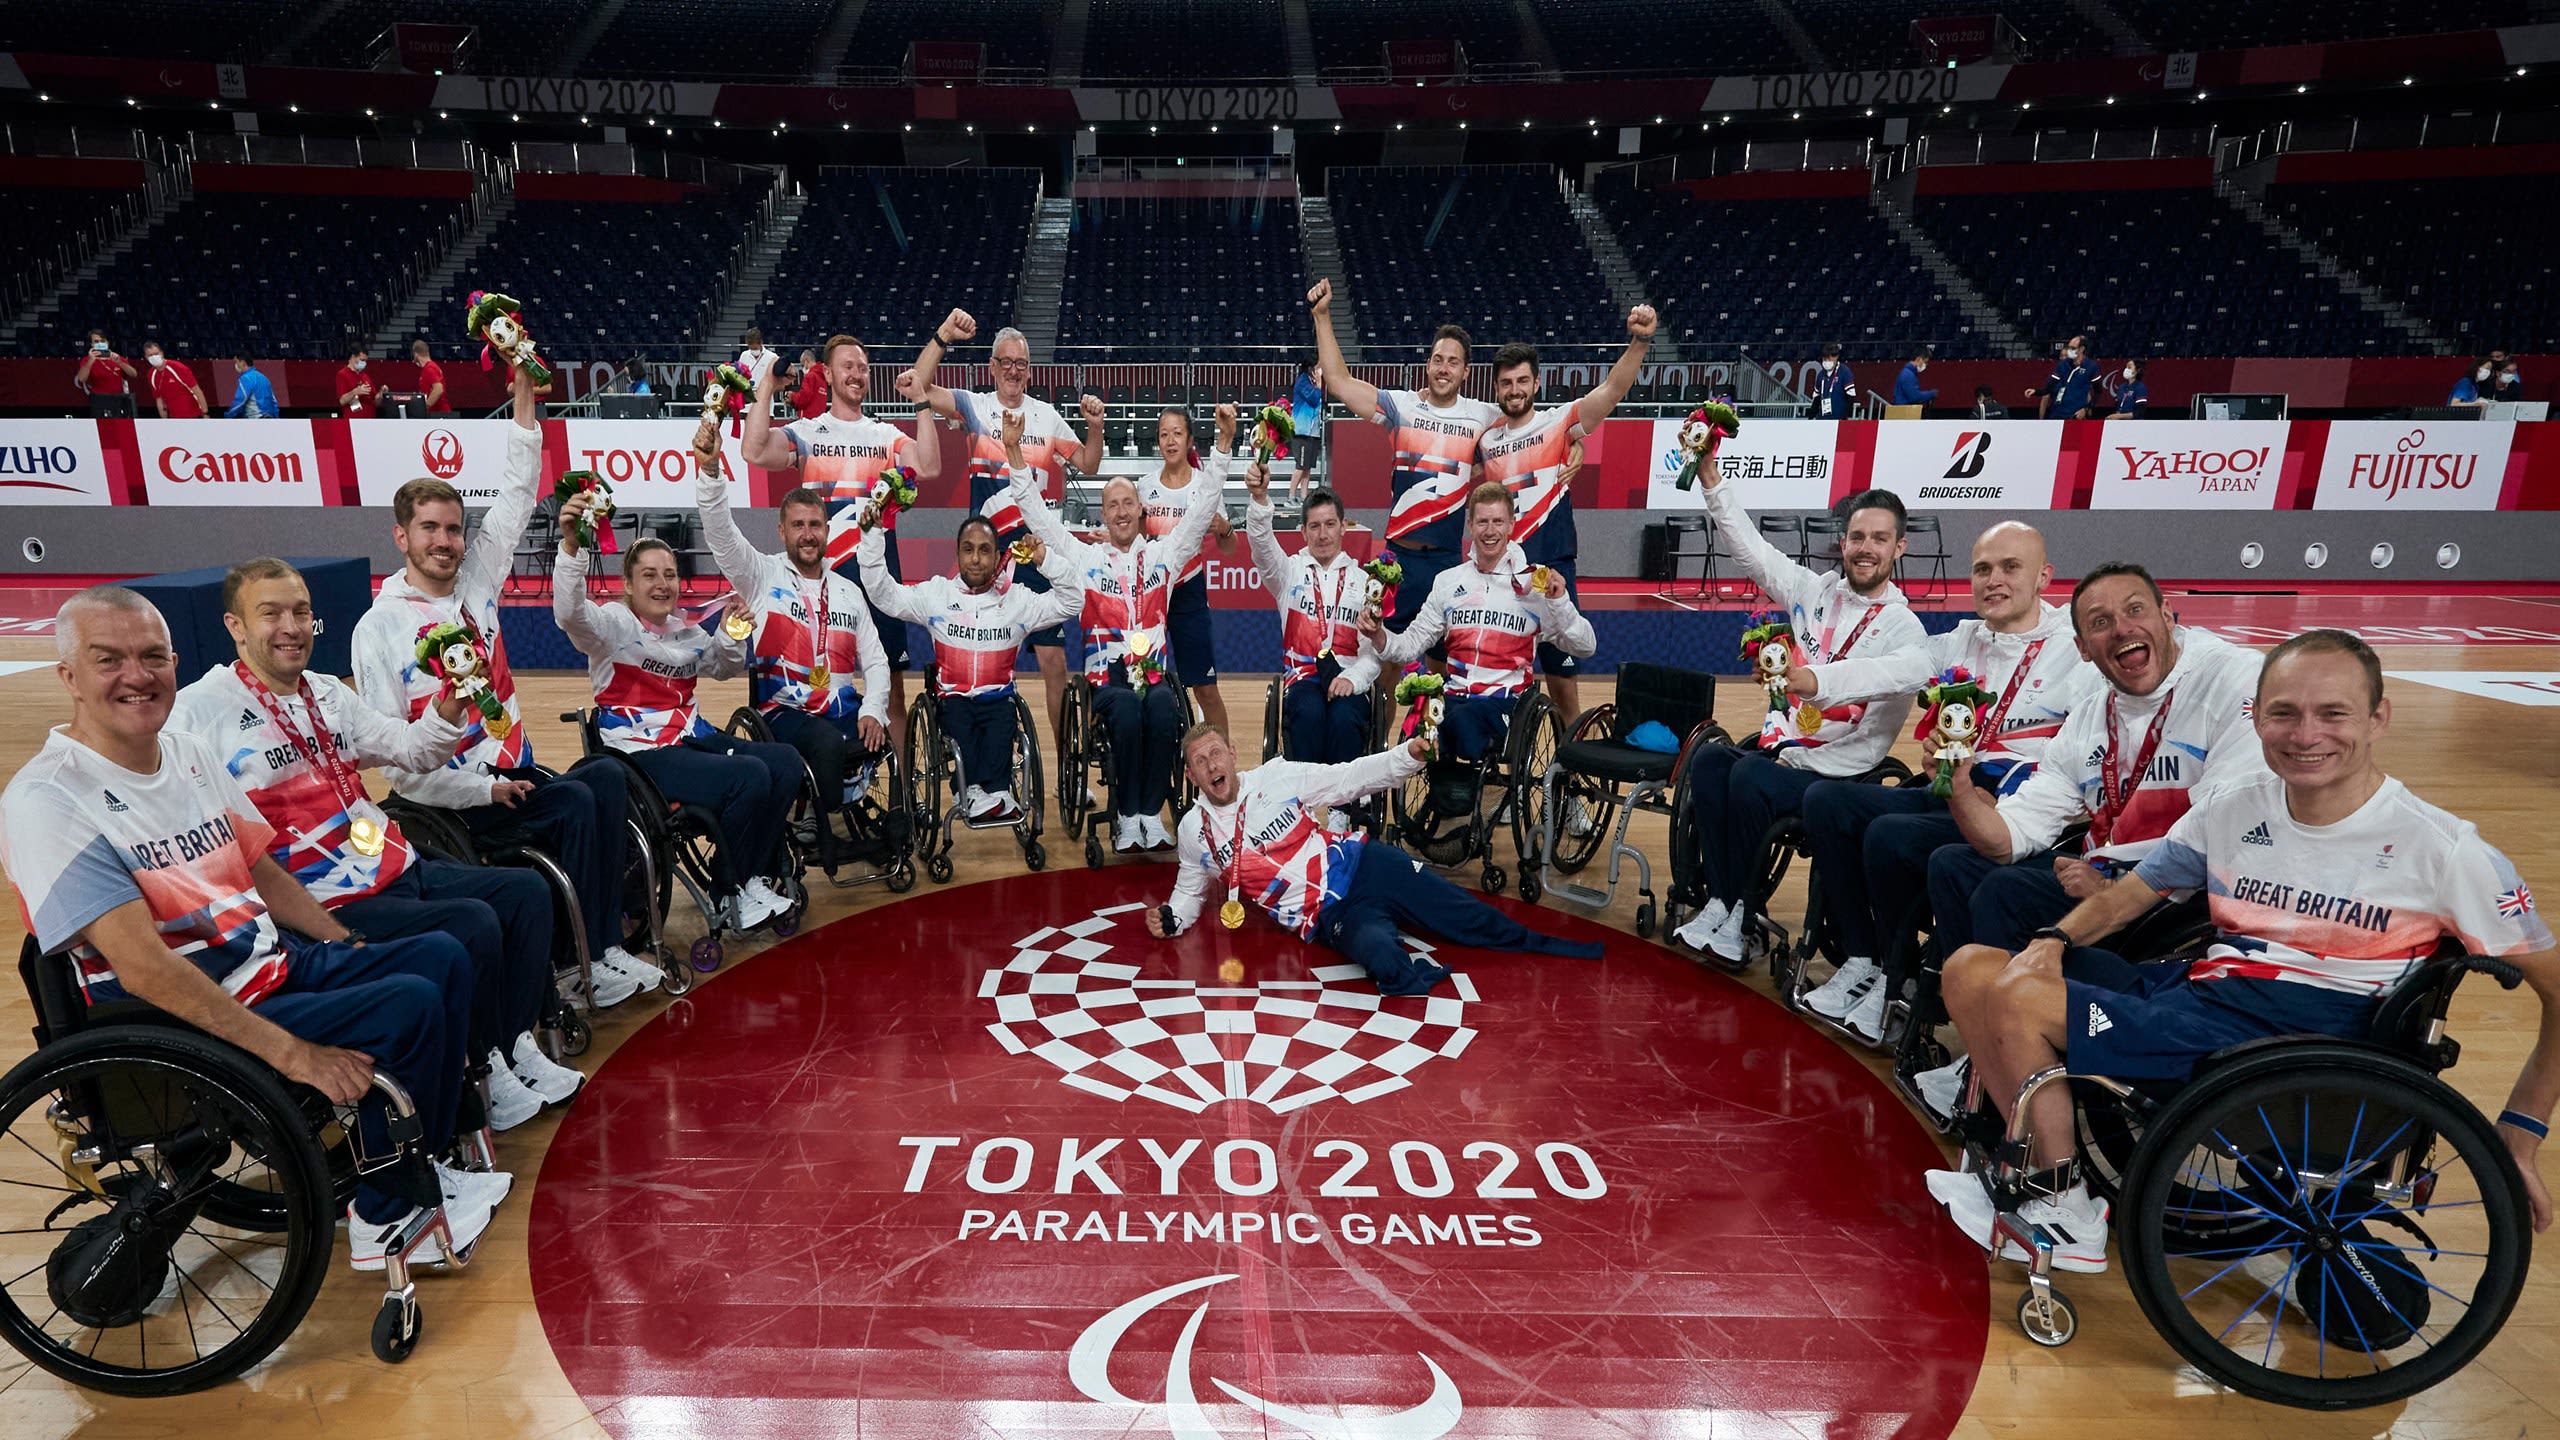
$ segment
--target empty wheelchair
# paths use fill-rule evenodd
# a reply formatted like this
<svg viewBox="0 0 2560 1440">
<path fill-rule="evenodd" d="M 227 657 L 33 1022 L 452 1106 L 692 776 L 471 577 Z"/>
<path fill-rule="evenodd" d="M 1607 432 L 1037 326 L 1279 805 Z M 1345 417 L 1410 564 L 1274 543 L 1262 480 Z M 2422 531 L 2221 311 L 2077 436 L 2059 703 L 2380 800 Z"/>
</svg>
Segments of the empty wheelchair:
<svg viewBox="0 0 2560 1440">
<path fill-rule="evenodd" d="M 2069 1184 L 2069 1170 L 2033 1171 L 2024 1119 L 2028 1099 L 2049 1083 L 2095 1086 L 2137 1139 L 2115 1205 L 2119 1260 L 2143 1314 L 2178 1354 L 2214 1380 L 2255 1398 L 2303 1408 L 2339 1409 L 2396 1403 L 2463 1368 L 2497 1333 L 2520 1296 L 2533 1248 L 2529 1206 L 2514 1160 L 2486 1117 L 2439 1078 L 2461 1049 L 2445 1032 L 2445 1013 L 2462 978 L 2477 971 L 2512 989 L 2524 978 L 2517 966 L 2444 948 L 2385 993 L 2363 1038 L 2280 1037 L 2233 1047 L 2203 1060 L 2183 1086 L 2130 1085 L 2052 1068 L 2025 1081 L 2013 1124 L 1970 1147 L 1998 1207 L 1994 1239 L 2031 1266 L 2016 1312 L 2030 1340 L 2059 1347 L 2076 1333 L 2076 1310 L 2051 1282 L 2054 1240 L 2018 1216 L 2023 1203 Z"/>
<path fill-rule="evenodd" d="M 815 775 L 803 759 L 804 783 L 789 820 L 795 843 L 826 875 L 831 884 L 842 888 L 878 881 L 895 894 L 911 890 L 916 880 L 914 808 L 905 771 L 893 746 L 868 760 L 854 756 L 848 741 L 848 790 L 853 798 L 823 804 Z M 751 704 L 736 709 L 724 730 L 742 740 L 771 743 L 777 739 L 765 716 Z M 831 815 L 843 818 L 844 834 L 835 835 Z M 850 866 L 867 867 L 857 873 L 839 874 Z"/>
<path fill-rule="evenodd" d="M 1523 897 L 1534 901 L 1540 892 L 1542 860 L 1541 780 L 1551 765 L 1562 739 L 1562 722 L 1541 687 L 1533 687 L 1519 696 L 1502 738 L 1473 761 L 1434 760 L 1389 793 L 1393 839 L 1435 867 L 1451 869 L 1482 860 L 1481 884 L 1486 891 L 1499 894 L 1510 881 L 1493 850 L 1497 832 L 1508 830 L 1521 876 Z M 1390 742 L 1395 741 L 1398 721 L 1391 724 Z"/>
<path fill-rule="evenodd" d="M 991 826 L 969 826 L 965 815 L 967 786 L 987 782 L 964 774 L 960 752 L 945 728 L 934 666 L 927 665 L 921 694 L 909 710 L 904 758 L 915 814 L 915 848 L 927 874 L 939 885 L 952 879 L 952 827 L 1010 829 L 1028 870 L 1043 870 L 1048 856 L 1039 838 L 1044 828 L 1043 774 L 1037 734 L 1030 710 L 1017 691 L 1009 697 L 1015 714 L 1015 734 L 1010 776 L 1002 777 L 1020 805 L 1019 819 Z"/>
<path fill-rule="evenodd" d="M 328 1270 L 338 1223 L 360 1175 L 427 1206 L 386 1255 L 388 1288 L 371 1334 L 375 1355 L 394 1364 L 412 1353 L 422 1325 L 410 1265 L 431 1239 L 449 1253 L 437 1179 L 416 1147 L 421 1128 L 406 1092 L 386 1075 L 373 1077 L 390 1119 L 388 1153 L 367 1153 L 353 1106 L 336 1106 L 253 1057 L 136 1000 L 87 1004 L 66 955 L 45 956 L 28 940 L 18 966 L 36 1015 L 36 1051 L 0 1077 L 0 1335 L 38 1367 L 88 1389 L 138 1397 L 196 1392 L 241 1374 L 278 1348 L 306 1316 Z"/>
<path fill-rule="evenodd" d="M 655 934 L 663 936 L 675 888 L 680 884 L 705 920 L 705 933 L 694 941 L 680 964 L 669 947 L 661 945 L 657 953 L 671 993 L 682 995 L 693 984 L 691 975 L 676 979 L 682 969 L 708 974 L 725 961 L 725 938 L 741 934 L 717 879 L 716 856 L 725 840 L 718 817 L 704 806 L 672 802 L 629 757 L 601 743 L 598 711 L 592 708 L 562 714 L 562 720 L 578 724 L 585 755 L 612 757 L 630 790 L 629 812 L 643 843 L 636 848 L 651 861 L 646 873 L 655 891 L 638 898 Z M 808 906 L 803 859 L 788 825 L 782 837 L 781 873 L 769 877 L 791 906 L 768 925 L 778 938 L 795 934 Z"/>
<path fill-rule="evenodd" d="M 1068 837 L 1082 836 L 1084 860 L 1090 868 L 1101 868 L 1108 852 L 1102 832 L 1119 810 L 1119 785 L 1108 727 L 1099 722 L 1097 684 L 1080 670 L 1071 676 L 1058 739 L 1057 794 L 1062 823 Z M 1176 824 L 1195 796 L 1177 750 L 1170 779 L 1170 809 Z M 1186 688 L 1168 678 L 1167 683 L 1177 715 L 1175 735 L 1186 732 L 1197 716 Z M 1098 808 L 1091 802 L 1097 795 L 1101 802 Z"/>
<path fill-rule="evenodd" d="M 1671 816 L 1674 795 L 1681 792 L 1687 762 L 1698 746 L 1731 743 L 1728 734 L 1713 719 L 1714 675 L 1630 661 L 1618 668 L 1615 701 L 1585 710 L 1573 722 L 1540 779 L 1539 818 L 1543 877 L 1524 870 L 1520 889 L 1524 898 L 1537 899 L 1539 888 L 1596 909 L 1612 904 L 1624 861 L 1632 859 L 1637 868 L 1640 900 L 1635 917 L 1636 934 L 1650 939 L 1659 919 L 1650 858 L 1627 841 L 1627 829 L 1637 811 Z M 1628 743 L 1628 736 L 1649 722 L 1661 724 L 1679 744 L 1675 751 L 1648 750 Z M 1605 844 L 1610 849 L 1606 889 L 1566 879 L 1586 869 Z"/>
<path fill-rule="evenodd" d="M 478 837 L 452 812 L 394 795 L 383 803 L 384 812 L 397 823 L 408 842 L 433 856 L 461 864 L 528 868 L 542 877 L 552 894 L 554 921 L 554 991 L 559 1003 L 546 1004 L 537 1038 L 557 1057 L 583 1055 L 592 1043 L 593 965 L 576 888 L 559 862 L 527 835 L 500 831 Z"/>
</svg>

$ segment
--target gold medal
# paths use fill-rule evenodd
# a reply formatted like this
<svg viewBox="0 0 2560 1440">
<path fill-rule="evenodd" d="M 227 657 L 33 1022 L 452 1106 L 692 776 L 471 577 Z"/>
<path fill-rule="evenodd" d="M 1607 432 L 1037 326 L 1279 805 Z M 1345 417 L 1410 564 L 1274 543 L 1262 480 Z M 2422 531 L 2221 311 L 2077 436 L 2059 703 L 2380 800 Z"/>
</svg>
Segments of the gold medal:
<svg viewBox="0 0 2560 1440">
<path fill-rule="evenodd" d="M 745 641 L 751 636 L 755 628 L 754 616 L 747 614 L 730 614 L 722 622 L 723 633 L 732 641 Z"/>
<path fill-rule="evenodd" d="M 1806 700 L 1799 705 L 1795 718 L 1800 729 L 1809 736 L 1818 731 L 1823 723 L 1823 714 L 1819 707 L 1811 700 Z"/>
<path fill-rule="evenodd" d="M 1010 552 L 1013 559 L 1019 564 L 1033 564 L 1038 550 L 1035 542 L 1026 536 L 1011 543 Z"/>
<path fill-rule="evenodd" d="M 371 815 L 359 813 L 351 818 L 348 835 L 349 846 L 357 854 L 366 858 L 375 858 L 383 853 L 386 843 L 386 831 L 381 821 Z"/>
<path fill-rule="evenodd" d="M 485 730 L 493 738 L 502 740 L 512 731 L 514 724 L 512 716 L 502 710 L 498 714 L 487 718 L 484 723 Z"/>
<path fill-rule="evenodd" d="M 832 677 L 828 668 L 822 664 L 813 668 L 810 677 L 811 687 L 815 690 L 824 690 L 830 687 Z"/>
<path fill-rule="evenodd" d="M 1321 661 L 1330 657 L 1332 652 L 1329 637 L 1325 640 L 1320 642 L 1314 653 L 1314 659 Z"/>
<path fill-rule="evenodd" d="M 1228 985 L 1237 985 L 1245 978 L 1245 967 L 1239 959 L 1230 958 L 1222 962 L 1218 972 L 1221 982 Z"/>
<path fill-rule="evenodd" d="M 1151 631 L 1144 629 L 1136 629 L 1128 633 L 1127 646 L 1131 656 L 1142 659 L 1155 649 L 1155 641 Z"/>
<path fill-rule="evenodd" d="M 1549 588 L 1551 573 L 1546 565 L 1534 565 L 1529 572 L 1530 585 L 1533 592 L 1544 595 Z"/>
<path fill-rule="evenodd" d="M 1240 899 L 1230 897 L 1220 908 L 1219 918 L 1223 927 L 1230 930 L 1240 929 L 1246 919 L 1246 907 Z"/>
</svg>

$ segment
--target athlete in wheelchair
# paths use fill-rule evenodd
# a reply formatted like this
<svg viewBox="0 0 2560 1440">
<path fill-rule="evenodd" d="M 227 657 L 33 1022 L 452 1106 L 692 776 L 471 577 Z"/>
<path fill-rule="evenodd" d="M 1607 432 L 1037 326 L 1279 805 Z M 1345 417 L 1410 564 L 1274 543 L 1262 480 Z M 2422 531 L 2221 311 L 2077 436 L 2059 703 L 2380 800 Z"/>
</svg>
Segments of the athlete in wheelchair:
<svg viewBox="0 0 2560 1440">
<path fill-rule="evenodd" d="M 1390 708 L 1376 688 L 1376 660 L 1363 652 L 1358 622 L 1367 608 L 1365 573 L 1342 548 L 1345 519 L 1339 498 L 1328 490 L 1314 489 L 1302 502 L 1300 526 L 1304 549 L 1288 553 L 1276 538 L 1266 470 L 1257 464 L 1245 472 L 1249 499 L 1245 532 L 1258 572 L 1280 610 L 1283 666 L 1266 695 L 1263 761 L 1278 758 L 1317 764 L 1345 764 L 1381 747 Z M 1338 834 L 1351 828 L 1355 810 L 1375 810 L 1365 801 L 1328 813 L 1328 825 Z"/>
<path fill-rule="evenodd" d="M 683 880 L 707 920 L 693 959 L 699 971 L 717 967 L 723 932 L 745 933 L 769 925 L 790 934 L 807 902 L 786 821 L 806 774 L 798 752 L 786 745 L 737 740 L 713 729 L 699 712 L 694 692 L 699 677 L 733 678 L 745 669 L 745 645 L 721 622 L 709 631 L 677 614 L 680 582 L 673 551 L 654 537 L 637 540 L 622 556 L 626 604 L 601 606 L 586 596 L 587 551 L 582 538 L 593 495 L 580 493 L 565 504 L 553 588 L 553 618 L 590 663 L 590 683 L 598 702 L 593 715 L 580 718 L 588 753 L 608 755 L 623 768 L 662 880 Z M 744 597 L 730 596 L 728 615 L 749 615 Z"/>
<path fill-rule="evenodd" d="M 1972 945 L 1949 957 L 1945 999 L 1976 1060 L 1976 1096 L 1998 1114 L 1969 1121 L 1966 1169 L 1930 1172 L 1929 1187 L 1969 1239 L 2032 1267 L 2018 1315 L 2031 1339 L 2058 1346 L 2077 1328 L 2073 1308 L 2052 1289 L 2051 1270 L 2103 1271 L 2112 1217 L 2137 1301 L 2171 1346 L 2213 1378 L 2259 1398 L 2320 1409 L 2385 1403 L 2422 1390 L 2465 1364 L 2494 1334 L 2514 1303 L 2551 1202 L 2533 1166 L 2560 1083 L 2553 1016 L 2560 996 L 2560 954 L 2515 869 L 2467 823 L 2419 799 L 2376 766 L 2371 748 L 2390 721 L 2378 659 L 2344 631 L 2312 631 L 2279 645 L 2266 659 L 2253 719 L 2269 769 L 2204 795 L 2132 872 L 2079 904 L 2016 953 Z M 2442 1024 L 2455 985 L 2471 970 L 2535 986 L 2546 1021 L 2495 1128 L 2436 1075 L 2459 1055 Z M 2216 934 L 2199 956 L 2139 965 L 2085 945 L 2184 889 L 2207 891 Z M 2108 1200 L 2076 1160 L 2075 1090 L 2116 1112 L 2096 1129 L 2135 1138 Z"/>
<path fill-rule="evenodd" d="M 473 979 L 468 951 L 443 933 L 372 943 L 345 927 L 267 854 L 271 831 L 207 741 L 168 728 L 176 660 L 162 616 L 137 593 L 109 585 L 75 595 L 56 618 L 72 717 L 0 793 L 0 863 L 16 888 L 32 934 L 20 965 L 38 1016 L 38 1050 L 0 1081 L 0 1229 L 10 1261 L 0 1282 L 0 1335 L 42 1368 L 89 1387 L 129 1394 L 177 1394 L 226 1380 L 270 1353 L 299 1322 L 320 1286 L 342 1213 L 357 1269 L 389 1269 L 393 1286 L 374 1331 L 378 1354 L 403 1359 L 419 1333 L 410 1262 L 465 1263 L 510 1177 L 444 1167 L 464 1101 Z"/>
<path fill-rule="evenodd" d="M 1448 869 L 1482 857 L 1484 888 L 1499 892 L 1507 878 L 1491 856 L 1491 831 L 1507 822 L 1524 876 L 1539 865 L 1539 786 L 1561 738 L 1560 720 L 1534 684 L 1534 652 L 1541 636 L 1570 654 L 1588 658 L 1597 647 L 1592 626 L 1569 599 L 1562 575 L 1528 564 L 1511 538 L 1516 499 L 1500 482 L 1483 482 L 1468 496 L 1468 559 L 1440 573 L 1407 629 L 1390 636 L 1376 610 L 1365 611 L 1360 623 L 1365 653 L 1396 666 L 1410 665 L 1445 639 L 1448 666 L 1443 696 L 1422 702 L 1440 708 L 1435 760 L 1393 793 L 1398 833 L 1404 845 L 1434 864 Z M 1487 791 L 1500 787 L 1507 798 L 1488 815 Z"/>
<path fill-rule="evenodd" d="M 1112 849 L 1122 853 L 1168 849 L 1175 843 L 1162 815 L 1176 791 L 1181 769 L 1177 743 L 1191 721 L 1190 705 L 1170 667 L 1166 643 L 1171 595 L 1219 515 L 1237 424 L 1236 406 L 1217 407 L 1217 442 L 1174 530 L 1160 538 L 1143 534 L 1146 513 L 1135 482 L 1117 476 L 1104 485 L 1101 507 L 1105 539 L 1090 543 L 1071 533 L 1039 493 L 1039 473 L 1024 466 L 1010 470 L 1008 497 L 1033 537 L 1080 577 L 1080 624 L 1086 648 L 1081 672 L 1071 681 L 1058 739 L 1058 799 L 1069 834 L 1083 833 L 1088 866 L 1104 863 L 1100 817 L 1089 812 L 1090 783 L 1097 778 L 1113 825 Z"/>
<path fill-rule="evenodd" d="M 860 881 L 837 878 L 841 868 L 861 863 L 896 892 L 913 886 L 912 817 L 888 728 L 894 685 L 884 645 L 859 584 L 829 569 L 829 500 L 815 488 L 795 488 L 781 497 L 779 519 L 782 554 L 760 552 L 739 532 L 718 466 L 718 419 L 706 419 L 696 432 L 697 496 L 706 541 L 726 580 L 751 606 L 747 670 L 751 704 L 734 712 L 725 730 L 739 740 L 788 744 L 802 756 L 804 781 L 791 823 L 796 841 L 839 886 Z"/>
<path fill-rule="evenodd" d="M 937 884 L 952 877 L 951 828 L 956 820 L 974 828 L 1010 828 L 1029 868 L 1044 867 L 1038 739 L 1014 683 L 1015 662 L 1027 637 L 1076 615 L 1082 607 L 1082 580 L 1065 558 L 1031 542 L 1031 560 L 1053 584 L 1047 592 L 996 585 L 1001 549 L 994 526 L 984 515 L 964 519 L 957 538 L 958 574 L 902 585 L 885 569 L 883 536 L 876 530 L 863 535 L 856 549 L 865 591 L 881 612 L 925 627 L 934 647 L 934 663 L 906 733 L 907 772 L 916 807 L 918 852 Z M 1022 415 L 1009 411 L 1000 424 L 1012 470 L 1026 470 L 1021 451 Z M 945 809 L 946 785 L 954 803 Z"/>
</svg>

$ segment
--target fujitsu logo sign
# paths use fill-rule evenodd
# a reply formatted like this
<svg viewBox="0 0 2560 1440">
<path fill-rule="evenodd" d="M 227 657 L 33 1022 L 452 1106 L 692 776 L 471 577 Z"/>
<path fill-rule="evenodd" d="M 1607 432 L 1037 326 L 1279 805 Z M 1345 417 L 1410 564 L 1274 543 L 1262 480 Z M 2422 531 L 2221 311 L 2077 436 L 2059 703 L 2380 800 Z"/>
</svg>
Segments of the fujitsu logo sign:
<svg viewBox="0 0 2560 1440">
<path fill-rule="evenodd" d="M 2117 446 L 2117 452 L 2124 467 L 2121 478 L 2127 482 L 2194 479 L 2197 493 L 2254 493 L 2264 479 L 2273 447 L 2245 447 L 2222 450 L 2195 448 L 2171 450 L 2154 450 L 2136 446 Z"/>
<path fill-rule="evenodd" d="M 294 452 L 198 452 L 176 445 L 164 447 L 158 454 L 157 467 L 161 476 L 174 483 L 262 485 L 302 485 L 306 480 L 302 457 Z"/>
<path fill-rule="evenodd" d="M 2476 477 L 2480 456 L 2476 453 L 2427 450 L 2427 431 L 2414 427 L 2395 442 L 2390 452 L 2361 452 L 2350 457 L 2347 486 L 2350 491 L 2362 489 L 2393 498 L 2410 491 L 2458 491 L 2468 489 Z"/>
<path fill-rule="evenodd" d="M 421 463 L 434 478 L 450 482 L 461 474 L 465 466 L 464 449 L 459 436 L 452 430 L 439 427 L 428 432 L 421 441 Z"/>
</svg>

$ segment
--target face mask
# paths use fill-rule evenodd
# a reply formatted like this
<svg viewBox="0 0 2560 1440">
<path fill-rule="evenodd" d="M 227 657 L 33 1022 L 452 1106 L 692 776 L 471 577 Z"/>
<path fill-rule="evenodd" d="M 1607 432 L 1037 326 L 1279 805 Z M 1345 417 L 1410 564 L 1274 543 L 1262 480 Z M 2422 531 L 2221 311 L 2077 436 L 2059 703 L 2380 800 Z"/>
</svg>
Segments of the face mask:
<svg viewBox="0 0 2560 1440">
<path fill-rule="evenodd" d="M 1826 373 L 1830 373 L 1836 370 L 1838 362 L 1833 359 L 1824 359 L 1821 363 L 1822 370 Z"/>
<path fill-rule="evenodd" d="M 2123 378 L 2127 381 L 2132 381 L 2137 377 L 2134 368 L 2128 367 L 2122 371 Z"/>
<path fill-rule="evenodd" d="M 360 373 L 366 369 L 368 361 L 361 359 L 357 359 L 350 362 L 350 369 L 356 372 Z"/>
<path fill-rule="evenodd" d="M 102 356 L 110 353 L 110 346 L 105 342 L 95 342 L 89 348 L 91 354 Z"/>
<path fill-rule="evenodd" d="M 2484 367 L 2476 371 L 2476 379 L 2485 381 L 2490 378 L 2491 373 L 2488 368 Z"/>
<path fill-rule="evenodd" d="M 148 364 L 155 369 L 165 365 L 165 356 L 158 354 L 150 354 L 145 357 Z"/>
<path fill-rule="evenodd" d="M 2081 352 L 2076 349 L 2072 349 L 2065 352 L 2065 359 L 2075 362 L 2081 360 Z"/>
</svg>

